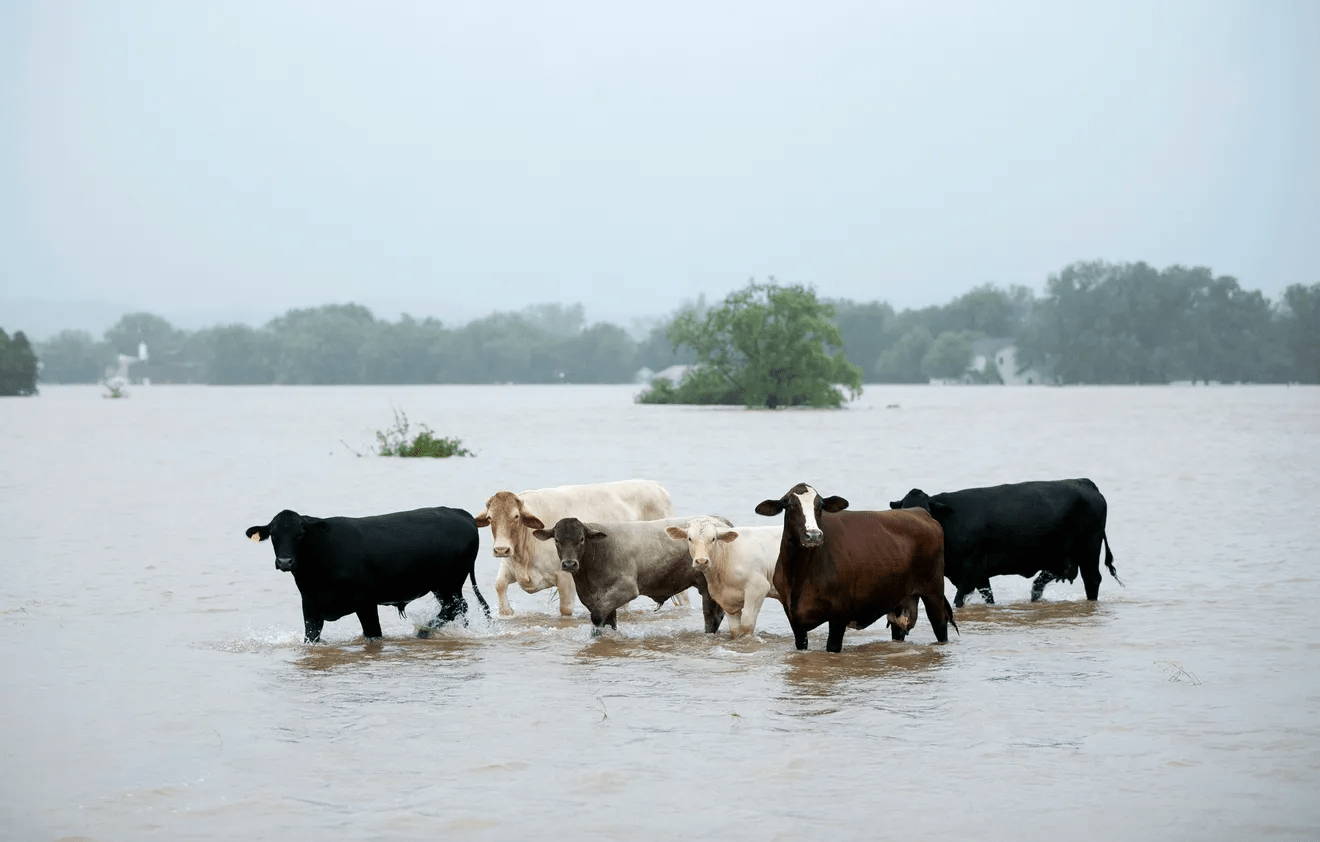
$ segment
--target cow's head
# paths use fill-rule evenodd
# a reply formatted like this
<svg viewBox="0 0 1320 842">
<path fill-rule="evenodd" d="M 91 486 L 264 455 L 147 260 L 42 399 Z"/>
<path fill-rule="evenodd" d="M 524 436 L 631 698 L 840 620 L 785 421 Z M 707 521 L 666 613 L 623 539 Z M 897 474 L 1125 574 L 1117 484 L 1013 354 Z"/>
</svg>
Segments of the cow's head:
<svg viewBox="0 0 1320 842">
<path fill-rule="evenodd" d="M 520 532 L 524 529 L 536 530 L 544 528 L 544 523 L 532 513 L 528 512 L 522 500 L 516 493 L 501 490 L 487 500 L 484 508 L 475 518 L 478 527 L 490 526 L 492 530 L 494 556 L 504 558 L 512 555 L 516 544 L 521 544 L 525 540 Z"/>
<path fill-rule="evenodd" d="M 592 528 L 572 516 L 558 520 L 553 529 L 538 528 L 533 533 L 534 537 L 542 541 L 554 540 L 561 567 L 565 572 L 573 573 L 578 570 L 588 541 L 600 540 L 606 537 L 606 533 Z"/>
<path fill-rule="evenodd" d="M 930 498 L 922 489 L 913 488 L 899 501 L 890 501 L 891 509 L 916 508 L 921 508 L 930 511 Z"/>
<path fill-rule="evenodd" d="M 705 570 L 709 567 L 714 546 L 717 542 L 728 543 L 738 539 L 738 533 L 730 528 L 728 523 L 721 519 L 706 517 L 698 517 L 691 520 L 685 529 L 678 526 L 670 526 L 665 529 L 667 535 L 676 540 L 686 540 L 693 565 L 698 569 Z"/>
<path fill-rule="evenodd" d="M 317 518 L 303 516 L 291 510 L 285 510 L 277 514 L 268 525 L 248 527 L 245 534 L 255 542 L 271 540 L 276 558 L 276 566 L 278 570 L 289 572 L 296 570 L 299 545 L 310 529 L 325 528 L 325 522 Z"/>
<path fill-rule="evenodd" d="M 918 508 L 924 510 L 939 522 L 952 515 L 953 509 L 947 504 L 932 498 L 921 490 L 913 488 L 901 501 L 890 501 L 891 509 Z"/>
<path fill-rule="evenodd" d="M 824 537 L 820 525 L 821 512 L 837 512 L 846 509 L 849 504 L 845 498 L 834 496 L 823 499 L 814 488 L 804 483 L 798 483 L 781 499 L 768 499 L 757 505 L 755 511 L 763 516 L 775 516 L 781 512 L 785 512 L 784 531 L 790 541 L 803 547 L 816 547 L 822 545 Z"/>
</svg>

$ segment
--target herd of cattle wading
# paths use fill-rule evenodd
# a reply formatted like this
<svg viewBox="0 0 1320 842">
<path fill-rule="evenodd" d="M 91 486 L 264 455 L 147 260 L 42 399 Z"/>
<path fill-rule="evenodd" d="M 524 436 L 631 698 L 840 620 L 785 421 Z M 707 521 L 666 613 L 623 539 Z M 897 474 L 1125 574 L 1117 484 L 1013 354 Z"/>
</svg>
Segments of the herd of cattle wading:
<svg viewBox="0 0 1320 842">
<path fill-rule="evenodd" d="M 247 528 L 249 539 L 272 542 L 278 570 L 292 573 L 301 595 L 306 642 L 318 642 L 325 623 L 355 613 L 368 640 L 382 635 L 377 606 L 394 606 L 402 617 L 407 603 L 431 593 L 438 601 L 437 615 L 418 631 L 420 636 L 468 614 L 462 587 L 467 579 L 487 618 L 491 612 L 474 579 L 480 529 L 489 526 L 500 567 L 494 584 L 500 615 L 513 616 L 506 589 L 514 581 L 529 594 L 556 586 L 561 615 L 572 616 L 576 598 L 589 610 L 596 635 L 606 625 L 617 628 L 617 610 L 639 596 L 685 604 L 689 587 L 700 593 L 706 633 L 715 633 L 727 615 L 733 638 L 752 633 L 766 597 L 781 602 L 799 649 L 807 649 L 809 631 L 828 624 L 827 651 L 840 652 L 846 628 L 863 629 L 885 617 L 893 640 L 903 640 L 915 625 L 919 599 L 938 641 L 945 642 L 955 616 L 944 594 L 945 577 L 956 587 L 955 607 L 975 588 L 992 604 L 991 576 L 1036 576 L 1030 598 L 1038 600 L 1049 581 L 1082 578 L 1089 601 L 1099 597 L 1101 545 L 1109 572 L 1117 580 L 1105 530 L 1108 505 L 1089 478 L 1019 483 L 929 495 L 916 488 L 883 511 L 852 511 L 845 497 L 825 496 L 804 482 L 754 507 L 759 515 L 782 518 L 782 526 L 737 525 L 718 515 L 674 516 L 670 495 L 657 481 L 634 480 L 493 494 L 476 517 L 460 508 L 438 507 L 366 517 L 312 517 L 284 509 L 267 524 Z"/>
</svg>

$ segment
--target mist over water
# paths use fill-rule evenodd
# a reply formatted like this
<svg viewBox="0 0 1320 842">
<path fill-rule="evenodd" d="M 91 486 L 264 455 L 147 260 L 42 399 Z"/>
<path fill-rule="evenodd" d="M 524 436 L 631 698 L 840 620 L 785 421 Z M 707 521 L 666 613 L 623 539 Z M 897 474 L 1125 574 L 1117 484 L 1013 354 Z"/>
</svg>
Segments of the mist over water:
<svg viewBox="0 0 1320 842">
<path fill-rule="evenodd" d="M 0 401 L 0 614 L 11 660 L 0 676 L 0 836 L 13 839 L 268 838 L 319 833 L 342 840 L 451 835 L 486 838 L 587 837 L 868 838 L 932 833 L 945 838 L 1313 838 L 1320 830 L 1319 638 L 1310 609 L 1320 584 L 1314 541 L 1320 447 L 1320 389 L 1305 387 L 1146 388 L 874 387 L 843 412 L 634 405 L 629 386 L 424 386 L 412 387 L 137 387 L 129 400 L 103 400 L 97 387 L 44 387 L 38 399 Z M 769 525 L 752 507 L 803 480 L 860 508 L 883 508 L 914 486 L 929 492 L 1075 475 L 1091 477 L 1106 496 L 1119 585 L 1105 572 L 1098 603 L 1085 602 L 1081 582 L 1050 584 L 1043 602 L 1029 603 L 1029 579 L 995 578 L 996 606 L 970 598 L 947 645 L 937 645 L 923 615 L 906 643 L 892 643 L 882 624 L 846 634 L 842 654 L 826 654 L 824 628 L 798 653 L 779 604 L 766 604 L 753 639 L 702 634 L 701 613 L 638 601 L 620 614 L 618 631 L 592 639 L 584 609 L 563 620 L 551 595 L 509 590 L 517 615 L 448 628 L 426 641 L 411 637 L 434 603 L 413 602 L 405 619 L 382 607 L 383 641 L 366 643 L 353 616 L 326 625 L 323 646 L 303 646 L 297 587 L 243 531 L 287 507 L 311 515 L 363 515 L 443 503 L 476 512 L 492 492 L 644 476 L 667 486 L 678 514 L 719 513 L 739 524 Z M 391 405 L 478 452 L 473 459 L 413 460 L 357 457 L 392 420 Z M 483 529 L 476 581 L 493 604 L 496 564 Z"/>
</svg>

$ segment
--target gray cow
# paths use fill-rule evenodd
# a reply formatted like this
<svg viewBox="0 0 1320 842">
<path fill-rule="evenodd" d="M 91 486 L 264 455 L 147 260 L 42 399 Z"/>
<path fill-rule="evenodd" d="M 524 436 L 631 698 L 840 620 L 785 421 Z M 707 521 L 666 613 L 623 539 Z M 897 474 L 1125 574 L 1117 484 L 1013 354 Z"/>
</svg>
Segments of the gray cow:
<svg viewBox="0 0 1320 842">
<path fill-rule="evenodd" d="M 638 522 L 585 523 L 572 516 L 555 522 L 553 529 L 538 529 L 532 534 L 541 541 L 554 541 L 562 569 L 573 576 L 580 601 L 589 609 L 596 635 L 607 624 L 617 629 L 616 610 L 639 596 L 647 596 L 660 604 L 691 586 L 701 593 L 706 632 L 716 633 L 725 613 L 709 594 L 705 577 L 692 563 L 686 543 L 675 541 L 665 532 L 668 527 L 686 528 L 691 517 Z"/>
</svg>

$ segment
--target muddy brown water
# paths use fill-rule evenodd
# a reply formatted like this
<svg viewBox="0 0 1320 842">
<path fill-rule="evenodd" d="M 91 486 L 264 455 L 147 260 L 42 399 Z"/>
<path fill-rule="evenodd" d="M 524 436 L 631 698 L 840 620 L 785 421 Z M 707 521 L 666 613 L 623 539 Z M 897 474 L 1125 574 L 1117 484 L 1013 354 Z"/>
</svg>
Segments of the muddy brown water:
<svg viewBox="0 0 1320 842">
<path fill-rule="evenodd" d="M 7 664 L 0 674 L 0 837 L 7 839 L 252 839 L 547 838 L 975 838 L 1164 839 L 1317 838 L 1320 828 L 1320 636 L 1311 607 L 1320 596 L 1316 509 L 1320 499 L 1320 389 L 1291 387 L 1005 388 L 872 387 L 845 412 L 635 406 L 629 387 L 138 387 L 127 400 L 104 400 L 93 387 L 47 387 L 39 398 L 0 400 L 0 612 Z M 883 626 L 847 633 L 842 654 L 825 653 L 823 628 L 797 653 L 780 606 L 767 604 L 755 639 L 703 635 L 699 608 L 653 610 L 641 600 L 620 614 L 619 631 L 591 639 L 584 611 L 562 621 L 550 596 L 510 589 L 517 617 L 474 620 L 424 641 L 411 638 L 412 623 L 383 608 L 384 641 L 365 643 L 354 617 L 327 624 L 325 645 L 303 646 L 297 592 L 267 546 L 246 542 L 242 531 L 287 506 L 311 515 L 362 515 L 440 503 L 477 510 L 493 491 L 644 476 L 664 483 L 681 513 L 717 513 L 753 525 L 755 504 L 804 480 L 861 508 L 882 508 L 915 485 L 933 492 L 1030 478 L 1092 477 L 1109 500 L 1109 534 L 1123 588 L 1105 574 L 1098 603 L 1086 603 L 1080 582 L 1049 585 L 1045 601 L 1030 604 L 1028 579 L 994 579 L 998 606 L 970 597 L 948 645 L 935 645 L 924 615 L 907 643 L 891 643 Z M 356 456 L 391 419 L 390 404 L 475 448 L 476 459 L 406 460 Z M 496 568 L 486 529 L 476 576 L 489 602 Z M 409 619 L 426 619 L 428 602 L 416 602 Z"/>
</svg>

